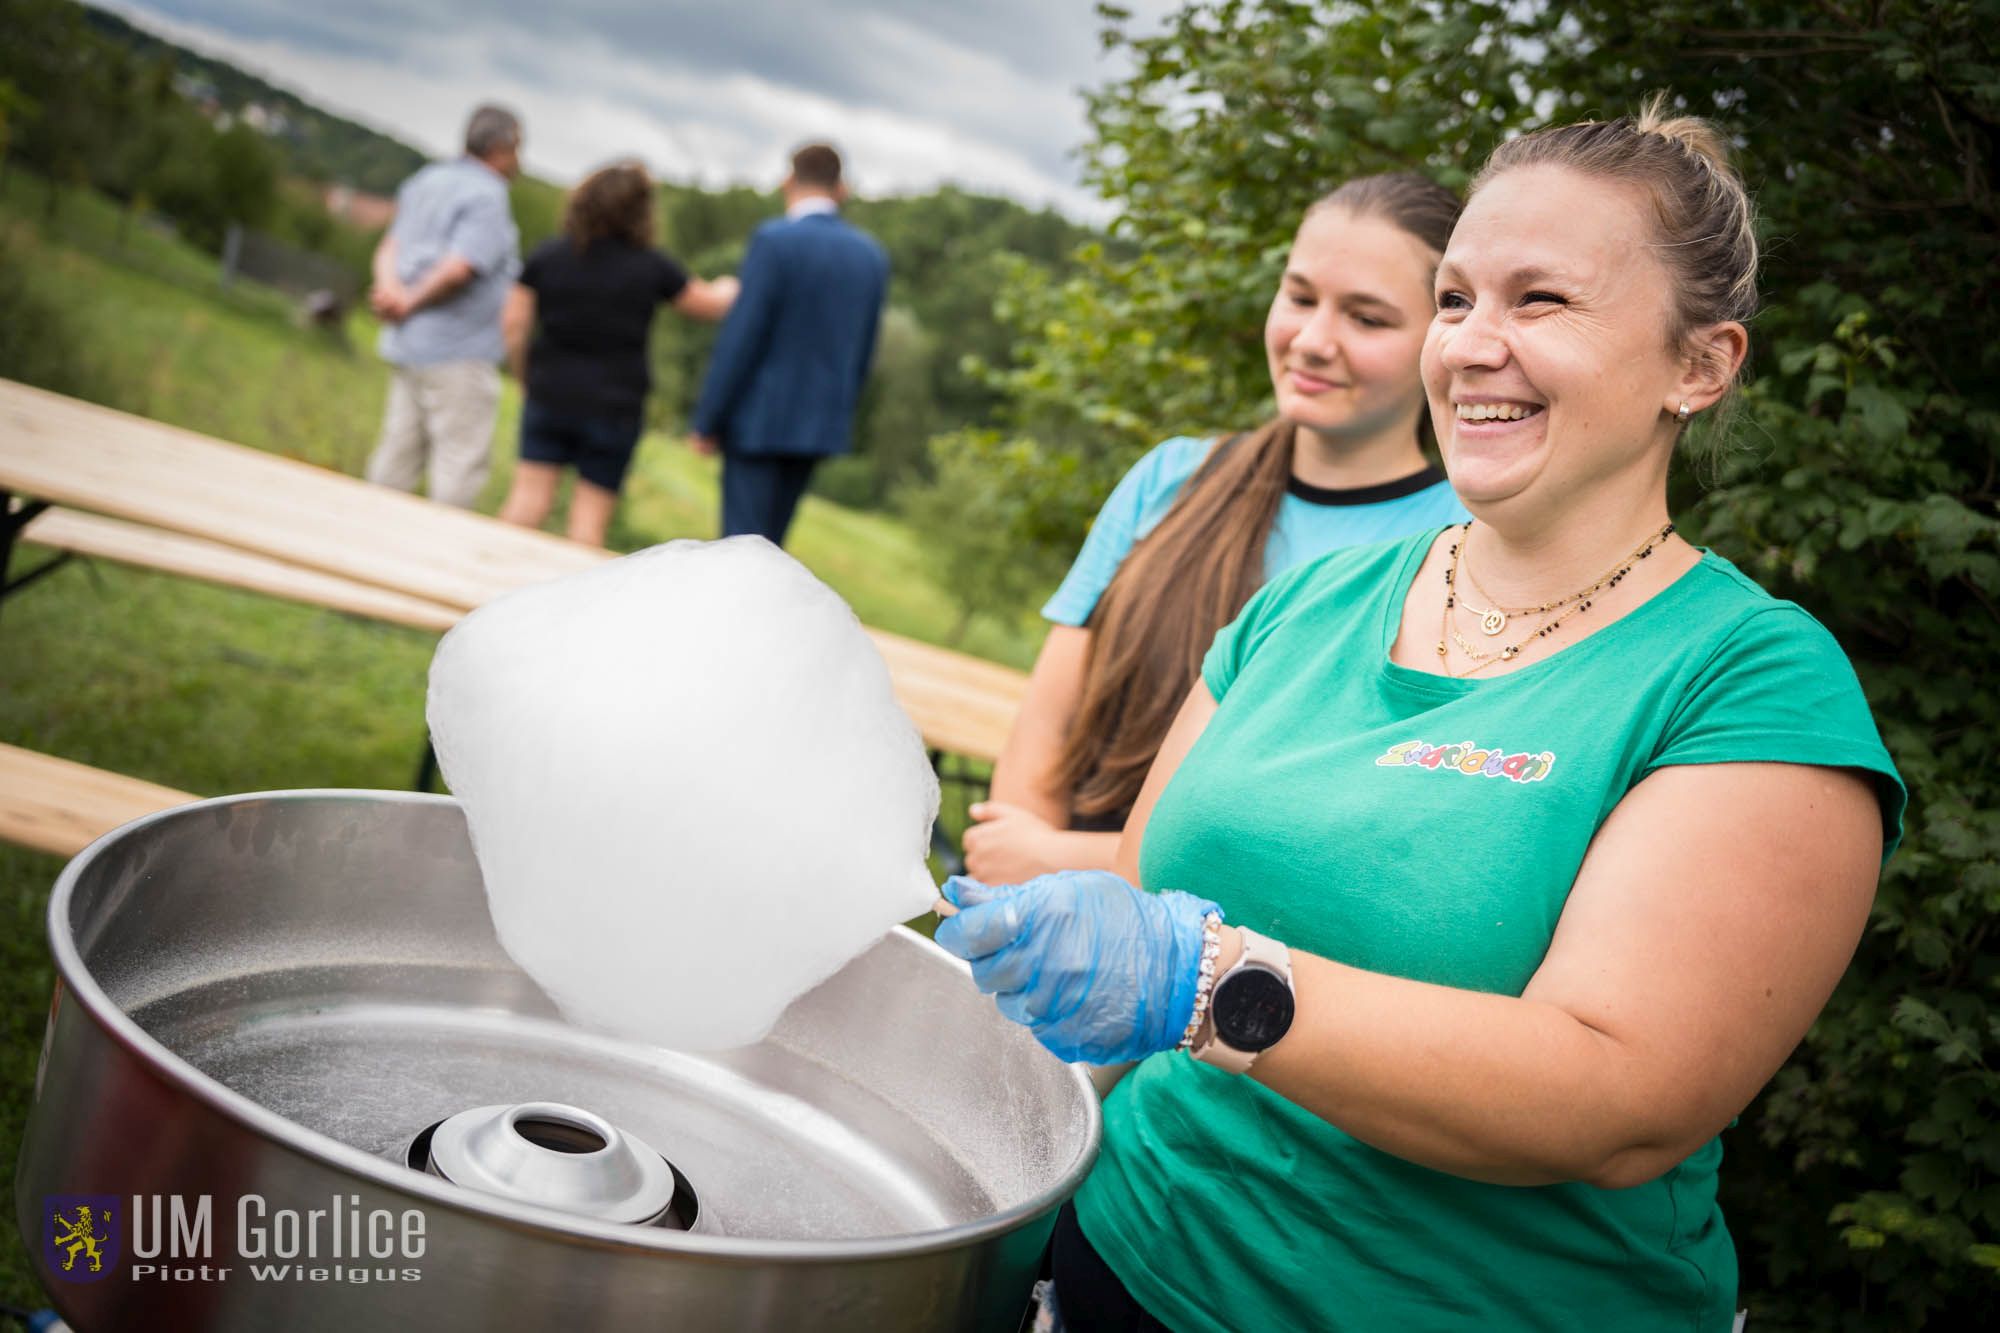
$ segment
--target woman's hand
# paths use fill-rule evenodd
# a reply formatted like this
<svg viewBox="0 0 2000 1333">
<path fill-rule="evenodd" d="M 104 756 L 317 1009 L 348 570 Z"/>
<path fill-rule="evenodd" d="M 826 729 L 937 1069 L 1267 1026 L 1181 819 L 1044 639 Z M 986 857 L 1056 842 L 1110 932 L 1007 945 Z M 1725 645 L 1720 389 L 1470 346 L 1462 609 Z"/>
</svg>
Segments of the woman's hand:
<svg viewBox="0 0 2000 1333">
<path fill-rule="evenodd" d="M 1206 914 L 1220 911 L 1214 903 L 1181 892 L 1143 893 L 1117 876 L 1104 871 L 1067 871 L 1038 877 L 1018 886 L 994 888 L 960 876 L 947 880 L 941 892 L 961 910 L 941 923 L 935 938 L 942 947 L 970 963 L 979 989 L 995 995 L 1002 1014 L 1028 1027 L 1048 1050 L 1065 1060 L 1107 1064 L 1139 1059 L 1177 1046 L 1192 1016 Z"/>
<path fill-rule="evenodd" d="M 1039 875 L 1066 868 L 1057 855 L 1061 831 L 1036 814 L 1017 805 L 991 800 L 973 804 L 968 812 L 976 823 L 966 831 L 963 841 L 966 868 L 971 878 L 988 885 L 1023 884 Z"/>
</svg>

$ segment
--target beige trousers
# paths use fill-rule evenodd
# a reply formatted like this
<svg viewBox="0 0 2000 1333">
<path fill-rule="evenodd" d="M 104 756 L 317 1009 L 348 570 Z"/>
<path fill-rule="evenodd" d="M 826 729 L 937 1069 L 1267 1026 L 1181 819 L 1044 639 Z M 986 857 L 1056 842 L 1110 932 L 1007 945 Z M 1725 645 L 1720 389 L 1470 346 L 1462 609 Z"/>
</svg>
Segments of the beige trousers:
<svg viewBox="0 0 2000 1333">
<path fill-rule="evenodd" d="M 499 370 L 489 363 L 469 361 L 395 369 L 379 442 L 365 469 L 367 480 L 413 493 L 428 469 L 431 499 L 463 508 L 472 508 L 488 475 L 500 387 Z"/>
</svg>

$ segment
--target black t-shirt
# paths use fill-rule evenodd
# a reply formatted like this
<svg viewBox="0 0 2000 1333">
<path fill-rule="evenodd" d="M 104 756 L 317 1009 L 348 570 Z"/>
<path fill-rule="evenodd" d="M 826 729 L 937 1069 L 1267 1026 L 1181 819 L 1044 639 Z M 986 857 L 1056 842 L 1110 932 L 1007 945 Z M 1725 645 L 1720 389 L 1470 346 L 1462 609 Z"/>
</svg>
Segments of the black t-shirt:
<svg viewBox="0 0 2000 1333">
<path fill-rule="evenodd" d="M 647 351 L 651 322 L 657 305 L 675 300 L 690 280 L 685 268 L 664 253 L 605 237 L 581 252 L 565 237 L 542 242 L 528 257 L 518 281 L 536 293 L 536 324 L 528 355 L 526 391 L 539 404 L 561 410 L 607 415 L 639 412 L 650 385 Z"/>
</svg>

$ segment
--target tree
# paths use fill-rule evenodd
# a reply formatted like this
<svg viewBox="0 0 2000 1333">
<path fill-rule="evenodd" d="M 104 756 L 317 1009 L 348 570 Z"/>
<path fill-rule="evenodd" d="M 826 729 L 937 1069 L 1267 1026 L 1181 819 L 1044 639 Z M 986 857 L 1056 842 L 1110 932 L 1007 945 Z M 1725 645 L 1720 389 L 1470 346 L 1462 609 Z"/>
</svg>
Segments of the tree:
<svg viewBox="0 0 2000 1333">
<path fill-rule="evenodd" d="M 1015 336 L 1010 363 L 988 364 L 989 382 L 1006 397 L 1002 435 L 965 434 L 940 446 L 978 454 L 977 466 L 953 471 L 1043 496 L 1041 505 L 1012 510 L 1011 544 L 1036 546 L 1048 559 L 1075 548 L 1089 517 L 1127 466 L 1161 437 L 1246 426 L 1268 413 L 1269 386 L 1261 346 L 1263 314 L 1304 207 L 1349 175 L 1418 167 L 1456 185 L 1503 133 L 1529 119 L 1521 44 L 1530 31 L 1504 3 L 1433 4 L 1407 0 L 1364 5 L 1258 0 L 1188 4 L 1153 37 L 1128 36 L 1124 10 L 1102 5 L 1103 41 L 1133 72 L 1087 96 L 1092 137 L 1083 150 L 1086 177 L 1119 211 L 1108 238 L 1082 246 L 1073 275 L 1061 280 L 1027 266 L 1012 267 L 998 309 Z"/>
<path fill-rule="evenodd" d="M 853 507 L 873 508 L 882 504 L 899 483 L 928 472 L 927 442 L 939 426 L 939 410 L 933 394 L 933 365 L 938 341 L 907 308 L 892 304 L 884 313 L 878 335 L 873 367 L 856 414 L 854 454 L 831 460 L 814 474 L 814 492 Z"/>
<path fill-rule="evenodd" d="M 1865 943 L 1831 1007 L 1732 1140 L 1733 1168 L 1724 1178 L 1749 1291 L 1762 1291 L 1765 1318 L 1815 1327 L 1965 1326 L 1993 1299 L 2000 1260 L 2000 974 L 1990 943 L 2000 915 L 2000 788 L 1988 755 L 2000 708 L 1984 679 L 2000 647 L 2000 291 L 2000 205 L 1992 177 L 2000 152 L 2000 2 L 1670 3 L 1632 9 L 1602 4 L 1580 11 L 1572 40 L 1552 47 L 1548 76 L 1569 87 L 1569 114 L 1606 105 L 1632 87 L 1665 87 L 1734 130 L 1764 217 L 1766 298 L 1740 450 L 1724 461 L 1705 496 L 1685 477 L 1680 488 L 1691 535 L 1730 556 L 1777 593 L 1798 600 L 1835 631 L 1854 661 L 1912 797 L 1904 849 L 1888 867 Z"/>
<path fill-rule="evenodd" d="M 35 102 L 9 79 L 0 78 L 0 182 L 4 182 L 6 169 L 12 163 L 11 149 L 19 134 L 19 127 L 33 119 L 37 109 Z"/>
</svg>

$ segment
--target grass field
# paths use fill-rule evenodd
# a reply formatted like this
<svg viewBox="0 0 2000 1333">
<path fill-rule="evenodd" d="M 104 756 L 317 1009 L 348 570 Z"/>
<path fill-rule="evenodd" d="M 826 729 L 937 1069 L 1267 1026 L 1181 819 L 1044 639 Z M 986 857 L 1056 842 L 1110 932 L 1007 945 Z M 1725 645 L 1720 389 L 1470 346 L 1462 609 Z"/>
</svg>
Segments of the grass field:
<svg viewBox="0 0 2000 1333">
<path fill-rule="evenodd" d="M 407 787 L 424 737 L 421 705 L 433 636 L 256 596 L 108 565 L 73 562 L 0 609 L 0 740 L 201 794 L 312 786 Z M 351 321 L 344 341 L 298 327 L 284 298 L 252 287 L 220 288 L 216 262 L 140 224 L 122 225 L 116 208 L 96 195 L 66 192 L 49 220 L 44 183 L 15 171 L 0 189 L 0 246 L 39 305 L 60 311 L 50 344 L 66 349 L 41 378 L 121 409 L 348 472 L 358 472 L 373 440 L 388 382 L 364 316 Z M 895 520 L 807 498 L 789 547 L 873 625 L 937 643 L 959 617 L 951 600 L 928 573 L 923 547 Z M 0 846 L 0 1153 L 11 1220 L 12 1176 L 52 982 L 41 918 L 60 860 Z M 635 467 L 613 542 L 625 548 L 716 533 L 716 467 L 663 438 L 648 437 Z M 1019 666 L 1032 660 L 1040 630 L 1028 617 L 975 618 L 960 649 Z M 42 1305 L 12 1223 L 0 1227 L 0 1302 Z M 495 475 L 482 501 L 489 513 L 504 490 L 518 400 L 510 383 L 497 438 Z M 31 549 L 15 570 L 40 559 Z"/>
</svg>

